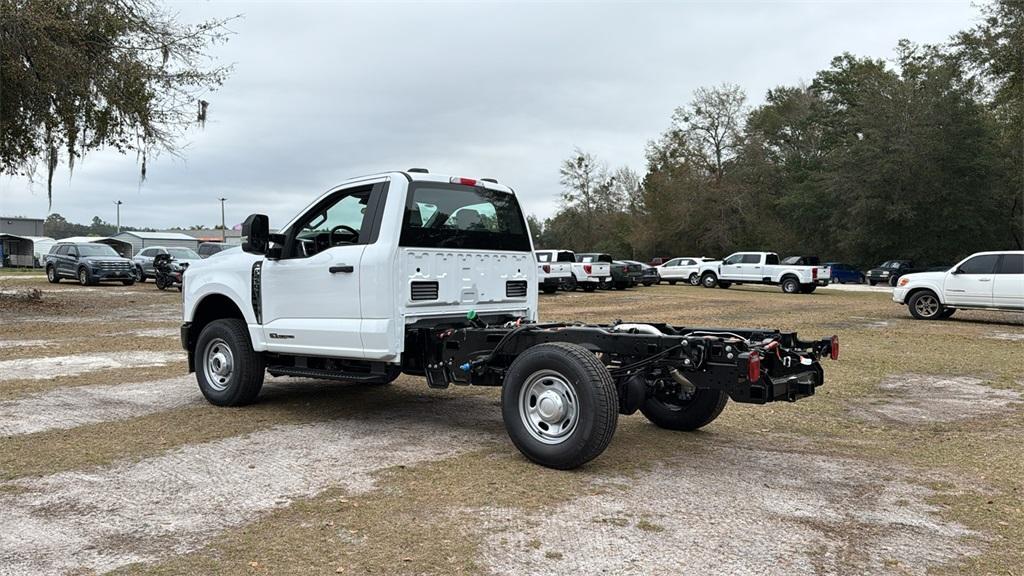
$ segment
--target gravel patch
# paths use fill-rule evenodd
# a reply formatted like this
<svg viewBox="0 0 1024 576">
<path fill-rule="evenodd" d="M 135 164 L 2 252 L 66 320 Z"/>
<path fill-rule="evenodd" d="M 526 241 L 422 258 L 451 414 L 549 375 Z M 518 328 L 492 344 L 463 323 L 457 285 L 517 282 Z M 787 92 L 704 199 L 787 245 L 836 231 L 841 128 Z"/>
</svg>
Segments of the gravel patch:
<svg viewBox="0 0 1024 576">
<path fill-rule="evenodd" d="M 38 478 L 26 478 L 0 484 L 0 507 L 5 521 L 0 522 L 0 575 L 50 574 L 79 570 L 103 572 L 134 562 L 148 562 L 198 549 L 221 530 L 251 522 L 270 510 L 288 505 L 295 499 L 313 496 L 330 486 L 340 486 L 354 495 L 373 489 L 374 473 L 385 468 L 448 457 L 478 448 L 494 435 L 481 433 L 481 425 L 452 426 L 449 413 L 422 414 L 414 404 L 385 416 L 276 427 L 244 436 L 183 447 L 157 457 L 89 471 L 65 472 Z M 493 418 L 494 410 L 480 410 Z"/>
<path fill-rule="evenodd" d="M 997 340 L 1014 341 L 1024 341 L 1024 332 L 1017 333 L 1015 332 L 995 332 L 987 335 L 987 337 L 993 339 Z"/>
<path fill-rule="evenodd" d="M 887 377 L 880 385 L 882 395 L 856 402 L 850 411 L 853 415 L 868 421 L 908 424 L 940 423 L 979 417 L 989 414 L 1013 410 L 1022 400 L 1022 392 L 1006 389 L 999 389 L 984 385 L 984 380 L 971 377 L 956 377 L 910 374 Z"/>
<path fill-rule="evenodd" d="M 58 342 L 50 340 L 42 340 L 38 339 L 32 340 L 4 340 L 0 339 L 0 349 L 17 348 L 54 347 L 58 345 Z"/>
<path fill-rule="evenodd" d="M 493 573 L 521 575 L 634 574 L 774 575 L 849 574 L 925 574 L 928 569 L 977 552 L 971 538 L 977 535 L 956 523 L 943 521 L 927 500 L 932 492 L 905 479 L 908 474 L 853 460 L 814 455 L 723 447 L 666 462 L 641 475 L 606 479 L 603 493 L 575 498 L 556 508 L 534 513 L 495 508 L 471 511 L 481 518 L 486 540 L 482 561 Z"/>
<path fill-rule="evenodd" d="M 0 361 L 0 382 L 12 380 L 30 380 L 49 379 L 62 376 L 71 376 L 100 370 L 164 365 L 185 359 L 185 355 L 180 352 L 131 351 L 119 353 L 83 354 L 64 356 L 19 359 Z"/>
<path fill-rule="evenodd" d="M 126 332 L 112 334 L 115 335 L 125 335 L 149 338 L 180 338 L 180 329 L 176 328 L 154 328 L 152 329 L 140 329 L 130 330 Z"/>
<path fill-rule="evenodd" d="M 126 419 L 204 402 L 193 375 L 150 382 L 115 385 L 85 386 L 58 389 L 9 401 L 0 401 L 0 436 L 11 436 L 57 429 L 70 429 L 82 425 Z"/>
</svg>

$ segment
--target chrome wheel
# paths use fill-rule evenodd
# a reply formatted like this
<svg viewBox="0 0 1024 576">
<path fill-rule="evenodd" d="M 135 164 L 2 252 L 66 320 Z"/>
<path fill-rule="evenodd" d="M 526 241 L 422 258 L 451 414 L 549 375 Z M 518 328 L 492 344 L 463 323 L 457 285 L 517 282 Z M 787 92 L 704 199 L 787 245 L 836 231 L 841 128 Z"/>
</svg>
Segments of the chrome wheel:
<svg viewBox="0 0 1024 576">
<path fill-rule="evenodd" d="M 694 273 L 690 275 L 689 280 L 689 284 L 692 286 L 696 286 L 700 285 L 700 280 L 699 276 L 695 273 Z"/>
<path fill-rule="evenodd" d="M 226 389 L 234 368 L 234 360 L 232 352 L 228 344 L 223 339 L 217 338 L 210 341 L 207 345 L 203 355 L 204 375 L 211 388 L 217 391 L 222 391 Z"/>
<path fill-rule="evenodd" d="M 565 376 L 552 370 L 541 370 L 530 375 L 519 393 L 519 412 L 526 429 L 533 438 L 543 443 L 552 445 L 561 443 L 570 437 L 575 430 L 578 422 L 579 402 L 575 388 Z"/>
<path fill-rule="evenodd" d="M 938 314 L 940 308 L 940 304 L 935 296 L 928 294 L 923 294 L 917 298 L 914 304 L 915 310 L 921 317 L 932 317 Z"/>
</svg>

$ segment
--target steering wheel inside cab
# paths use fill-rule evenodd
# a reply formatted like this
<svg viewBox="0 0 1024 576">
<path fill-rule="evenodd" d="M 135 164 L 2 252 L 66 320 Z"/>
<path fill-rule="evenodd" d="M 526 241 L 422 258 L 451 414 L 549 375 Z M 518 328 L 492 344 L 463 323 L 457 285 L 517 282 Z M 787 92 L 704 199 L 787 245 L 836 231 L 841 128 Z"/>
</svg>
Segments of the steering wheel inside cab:
<svg viewBox="0 0 1024 576">
<path fill-rule="evenodd" d="M 328 232 L 317 234 L 315 238 L 315 252 L 319 253 L 333 246 L 348 245 L 357 243 L 359 238 L 359 232 L 350 226 L 344 225 L 337 225 Z"/>
</svg>

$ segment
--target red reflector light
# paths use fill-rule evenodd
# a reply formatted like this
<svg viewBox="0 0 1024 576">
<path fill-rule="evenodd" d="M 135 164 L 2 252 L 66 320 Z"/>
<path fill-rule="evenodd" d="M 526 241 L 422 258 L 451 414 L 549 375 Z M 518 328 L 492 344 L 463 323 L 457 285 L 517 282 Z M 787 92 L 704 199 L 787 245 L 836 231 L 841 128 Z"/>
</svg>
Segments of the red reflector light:
<svg viewBox="0 0 1024 576">
<path fill-rule="evenodd" d="M 761 377 L 761 368 L 760 357 L 758 353 L 755 352 L 750 354 L 748 361 L 748 380 L 751 382 L 758 382 Z"/>
<path fill-rule="evenodd" d="M 830 352 L 830 356 L 832 360 L 837 360 L 839 355 L 840 350 L 838 336 L 834 335 L 831 339 Z"/>
<path fill-rule="evenodd" d="M 546 264 L 544 265 L 543 266 L 543 271 L 546 273 L 550 273 L 551 269 L 550 265 Z"/>
<path fill-rule="evenodd" d="M 455 184 L 470 186 L 476 186 L 477 180 L 473 179 L 458 177 L 450 177 L 450 183 Z"/>
<path fill-rule="evenodd" d="M 813 268 L 812 269 L 812 279 L 817 279 L 818 275 L 818 269 L 819 268 L 815 267 Z"/>
<path fill-rule="evenodd" d="M 589 264 L 584 264 L 583 269 L 586 274 L 591 274 L 592 272 L 592 266 Z"/>
</svg>

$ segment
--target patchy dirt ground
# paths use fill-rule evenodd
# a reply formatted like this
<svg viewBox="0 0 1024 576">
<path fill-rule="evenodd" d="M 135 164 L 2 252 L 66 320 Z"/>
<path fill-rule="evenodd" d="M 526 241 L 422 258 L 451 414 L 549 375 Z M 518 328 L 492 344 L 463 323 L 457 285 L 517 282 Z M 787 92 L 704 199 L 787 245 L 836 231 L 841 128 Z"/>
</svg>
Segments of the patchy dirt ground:
<svg viewBox="0 0 1024 576">
<path fill-rule="evenodd" d="M 838 574 L 1014 573 L 1024 562 L 1024 478 L 1024 316 L 966 311 L 945 322 L 918 322 L 888 300 L 887 290 L 823 290 L 793 297 L 768 288 L 735 287 L 729 290 L 663 286 L 619 292 L 541 296 L 542 319 L 600 321 L 622 318 L 694 325 L 779 327 L 813 338 L 839 333 L 843 344 L 841 361 L 825 363 L 828 382 L 816 396 L 794 404 L 730 405 L 719 419 L 699 433 L 681 434 L 658 429 L 638 415 L 623 417 L 609 451 L 583 469 L 568 473 L 537 468 L 518 455 L 504 435 L 496 390 L 459 388 L 437 391 L 408 376 L 385 388 L 270 378 L 257 406 L 220 410 L 203 402 L 176 346 L 180 296 L 148 285 L 83 287 L 25 277 L 17 285 L 43 289 L 42 301 L 0 304 L 0 575 L 105 572 L 168 574 Z"/>
</svg>

